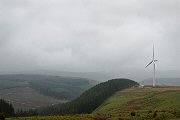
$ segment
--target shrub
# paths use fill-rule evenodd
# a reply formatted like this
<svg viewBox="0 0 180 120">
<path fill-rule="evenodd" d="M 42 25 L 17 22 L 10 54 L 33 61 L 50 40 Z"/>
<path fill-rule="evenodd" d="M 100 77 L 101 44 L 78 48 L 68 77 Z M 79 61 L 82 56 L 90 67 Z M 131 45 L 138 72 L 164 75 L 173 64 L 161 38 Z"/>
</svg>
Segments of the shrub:
<svg viewBox="0 0 180 120">
<path fill-rule="evenodd" d="M 178 118 L 180 118 L 180 110 L 176 110 L 174 113 L 174 115 Z"/>
<path fill-rule="evenodd" d="M 4 113 L 0 113 L 0 120 L 5 120 L 5 116 Z"/>
<path fill-rule="evenodd" d="M 152 113 L 152 110 L 149 110 L 148 113 Z"/>
<path fill-rule="evenodd" d="M 133 110 L 130 115 L 132 116 L 136 116 L 136 114 Z"/>
</svg>

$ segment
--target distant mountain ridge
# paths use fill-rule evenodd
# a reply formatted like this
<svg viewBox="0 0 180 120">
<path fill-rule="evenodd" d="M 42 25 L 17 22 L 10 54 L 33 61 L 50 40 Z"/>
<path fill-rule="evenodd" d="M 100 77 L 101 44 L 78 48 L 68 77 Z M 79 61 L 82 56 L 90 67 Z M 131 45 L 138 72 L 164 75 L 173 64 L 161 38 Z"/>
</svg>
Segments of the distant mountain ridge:
<svg viewBox="0 0 180 120">
<path fill-rule="evenodd" d="M 156 85 L 163 86 L 180 86 L 180 78 L 156 78 L 156 82 L 155 80 L 156 84 Z M 149 79 L 146 79 L 140 82 L 140 84 L 145 85 L 152 85 L 152 78 L 147 78 Z"/>
<path fill-rule="evenodd" d="M 75 77 L 86 78 L 98 81 L 105 81 L 112 78 L 111 77 L 111 76 L 104 73 L 98 72 L 74 72 L 64 71 L 48 70 L 34 70 L 30 71 L 15 71 L 9 72 L 11 71 L 7 72 L 0 72 L 0 75 L 9 74 L 19 74 L 34 75 L 41 75 L 56 76 L 62 76 L 71 77 Z"/>
<path fill-rule="evenodd" d="M 112 71 L 114 70 L 107 71 L 91 72 L 81 71 L 83 72 L 74 71 L 70 71 L 52 70 L 38 70 L 20 71 L 0 71 L 0 75 L 5 74 L 30 74 L 46 75 L 59 76 L 74 77 L 87 78 L 95 80 L 101 82 L 106 81 L 113 78 L 127 78 L 132 79 L 139 82 L 151 77 L 152 75 L 152 70 L 150 69 L 137 70 L 139 69 L 135 70 L 118 70 Z M 180 70 L 157 70 L 156 73 L 157 74 L 159 78 L 180 78 Z"/>
</svg>

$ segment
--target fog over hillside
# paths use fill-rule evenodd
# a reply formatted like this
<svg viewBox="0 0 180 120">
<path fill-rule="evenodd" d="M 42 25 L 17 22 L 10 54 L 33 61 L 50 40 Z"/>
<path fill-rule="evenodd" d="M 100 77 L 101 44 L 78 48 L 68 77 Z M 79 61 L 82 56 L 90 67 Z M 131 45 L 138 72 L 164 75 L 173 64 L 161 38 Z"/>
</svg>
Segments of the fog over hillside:
<svg viewBox="0 0 180 120">
<path fill-rule="evenodd" d="M 77 72 L 59 71 L 43 70 L 25 71 L 20 71 L 12 72 L 14 71 L 9 72 L 5 71 L 6 72 L 0 72 L 0 75 L 7 74 L 14 74 L 37 75 L 44 75 L 61 76 L 74 77 L 87 78 L 101 82 L 109 80 L 115 78 L 129 78 L 138 82 L 145 81 L 143 80 L 148 79 L 150 78 L 152 82 L 152 76 L 153 72 L 150 68 L 150 70 L 124 70 L 119 71 L 99 72 Z M 160 70 L 156 71 L 157 75 L 155 75 L 159 78 L 180 78 L 180 71 L 173 70 L 165 71 L 158 71 Z"/>
<path fill-rule="evenodd" d="M 41 70 L 54 71 L 64 71 L 71 72 L 71 76 L 76 76 L 92 78 L 96 78 L 101 81 L 112 78 L 119 77 L 127 77 L 139 81 L 148 78 L 152 76 L 152 66 L 146 69 L 144 68 L 152 58 L 152 50 L 153 42 L 155 45 L 155 57 L 159 60 L 157 63 L 157 77 L 179 77 L 180 57 L 179 50 L 180 52 L 180 23 L 179 25 L 180 17 L 180 0 L 97 0 L 15 0 L 0 0 L 0 70 L 1 74 L 16 73 L 28 71 L 36 71 Z M 88 75 L 77 75 L 80 73 L 85 73 Z M 63 75 L 62 72 L 56 74 Z"/>
</svg>

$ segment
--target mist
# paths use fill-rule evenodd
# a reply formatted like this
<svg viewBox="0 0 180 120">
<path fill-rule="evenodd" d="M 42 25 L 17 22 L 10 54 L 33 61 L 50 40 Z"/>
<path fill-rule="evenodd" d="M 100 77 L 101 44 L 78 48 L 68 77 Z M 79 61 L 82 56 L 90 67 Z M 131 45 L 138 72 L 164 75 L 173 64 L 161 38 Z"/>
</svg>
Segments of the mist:
<svg viewBox="0 0 180 120">
<path fill-rule="evenodd" d="M 148 74 L 147 77 L 151 76 L 151 67 L 145 69 L 145 67 L 152 59 L 152 46 L 155 45 L 155 56 L 158 60 L 157 65 L 157 71 L 174 71 L 179 74 L 180 58 L 179 52 L 180 50 L 180 23 L 179 25 L 180 17 L 180 0 L 174 0 L 171 1 L 167 0 L 110 0 L 75 0 L 37 0 L 0 0 L 0 72 L 7 73 L 11 71 L 22 71 L 45 70 L 81 72 L 97 72 L 106 73 L 120 77 L 128 77 L 138 79 L 144 79 L 143 74 Z M 169 73 L 168 72 L 164 72 L 163 74 Z"/>
</svg>

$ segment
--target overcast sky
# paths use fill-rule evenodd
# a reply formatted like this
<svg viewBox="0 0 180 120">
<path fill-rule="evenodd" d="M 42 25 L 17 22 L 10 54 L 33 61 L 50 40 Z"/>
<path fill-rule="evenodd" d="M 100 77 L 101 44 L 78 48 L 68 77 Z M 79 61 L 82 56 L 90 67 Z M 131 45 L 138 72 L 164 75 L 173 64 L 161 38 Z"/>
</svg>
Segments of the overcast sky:
<svg viewBox="0 0 180 120">
<path fill-rule="evenodd" d="M 107 71 L 130 70 L 144 70 L 146 65 L 152 58 L 152 47 L 154 41 L 155 47 L 155 56 L 159 61 L 156 66 L 160 70 L 179 70 L 180 64 L 180 0 L 0 0 L 0 71 L 30 70 L 41 69 L 69 71 Z"/>
</svg>

